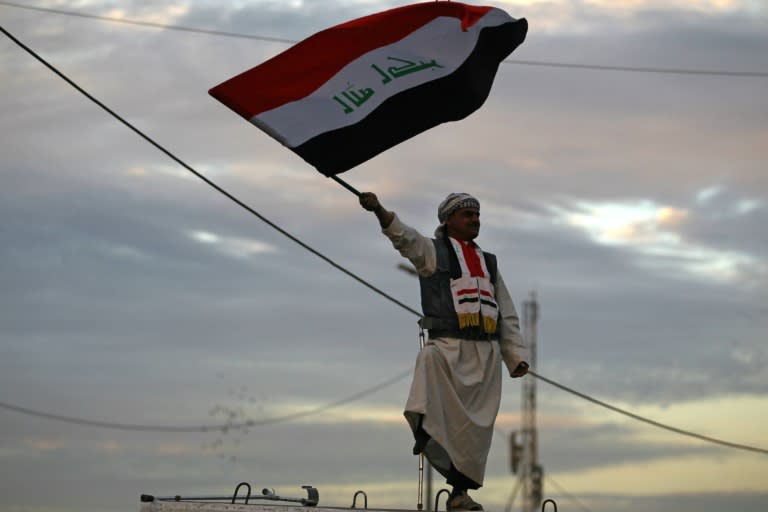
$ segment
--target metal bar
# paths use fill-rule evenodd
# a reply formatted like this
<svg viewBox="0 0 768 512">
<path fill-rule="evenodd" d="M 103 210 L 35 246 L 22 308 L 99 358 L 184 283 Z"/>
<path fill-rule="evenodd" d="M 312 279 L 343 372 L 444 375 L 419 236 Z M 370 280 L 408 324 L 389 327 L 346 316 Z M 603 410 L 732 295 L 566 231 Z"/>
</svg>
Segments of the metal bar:
<svg viewBox="0 0 768 512">
<path fill-rule="evenodd" d="M 348 190 L 350 191 L 359 197 L 361 194 L 361 192 L 343 180 L 334 175 L 329 177 Z"/>
<path fill-rule="evenodd" d="M 225 501 L 231 504 L 233 496 L 232 495 L 222 496 L 185 496 L 177 495 L 175 496 L 158 496 L 154 497 L 153 501 L 174 501 L 178 502 L 185 501 Z M 260 500 L 279 501 L 300 503 L 304 503 L 308 500 L 305 498 L 288 498 L 276 496 L 264 496 L 254 495 L 249 498 L 251 500 Z"/>
<path fill-rule="evenodd" d="M 424 460 L 425 458 L 423 452 L 419 454 L 418 477 L 418 495 L 417 508 L 420 512 L 423 508 L 424 480 Z M 419 321 L 419 335 L 420 351 L 424 349 L 425 343 L 425 339 L 424 330 Z"/>
<path fill-rule="evenodd" d="M 418 482 L 418 495 L 417 510 L 423 510 L 423 487 L 424 465 L 424 457 L 423 453 L 419 455 L 419 462 L 418 469 L 419 473 Z"/>
</svg>

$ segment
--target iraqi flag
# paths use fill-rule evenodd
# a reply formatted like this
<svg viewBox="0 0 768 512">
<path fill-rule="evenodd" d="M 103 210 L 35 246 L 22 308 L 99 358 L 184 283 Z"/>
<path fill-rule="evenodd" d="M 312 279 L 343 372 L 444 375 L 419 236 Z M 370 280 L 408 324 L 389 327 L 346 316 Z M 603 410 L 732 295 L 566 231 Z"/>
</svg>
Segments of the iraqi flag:
<svg viewBox="0 0 768 512">
<path fill-rule="evenodd" d="M 211 95 L 293 151 L 328 177 L 350 169 L 399 143 L 441 123 L 463 119 L 481 106 L 488 96 L 499 65 L 525 38 L 528 26 L 525 19 L 516 20 L 500 9 L 448 1 L 432 1 L 393 9 L 343 23 L 315 34 L 269 60 L 212 88 Z"/>
</svg>

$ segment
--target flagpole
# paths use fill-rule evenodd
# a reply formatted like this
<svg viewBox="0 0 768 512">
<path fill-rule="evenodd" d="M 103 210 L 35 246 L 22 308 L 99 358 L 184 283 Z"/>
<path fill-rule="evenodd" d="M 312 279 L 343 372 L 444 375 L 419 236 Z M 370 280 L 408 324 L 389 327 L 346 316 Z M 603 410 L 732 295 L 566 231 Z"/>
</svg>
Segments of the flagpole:
<svg viewBox="0 0 768 512">
<path fill-rule="evenodd" d="M 362 193 L 356 189 L 352 186 L 343 180 L 334 175 L 329 177 L 351 192 L 359 197 Z"/>
</svg>

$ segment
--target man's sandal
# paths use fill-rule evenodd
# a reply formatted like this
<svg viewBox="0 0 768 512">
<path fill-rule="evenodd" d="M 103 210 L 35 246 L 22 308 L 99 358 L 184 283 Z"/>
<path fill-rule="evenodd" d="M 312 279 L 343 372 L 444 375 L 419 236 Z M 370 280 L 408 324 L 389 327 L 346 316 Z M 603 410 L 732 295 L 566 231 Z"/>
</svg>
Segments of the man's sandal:
<svg viewBox="0 0 768 512">
<path fill-rule="evenodd" d="M 475 502 L 465 491 L 449 498 L 446 504 L 446 508 L 448 512 L 459 511 L 483 511 L 483 506 L 476 502 Z"/>
</svg>

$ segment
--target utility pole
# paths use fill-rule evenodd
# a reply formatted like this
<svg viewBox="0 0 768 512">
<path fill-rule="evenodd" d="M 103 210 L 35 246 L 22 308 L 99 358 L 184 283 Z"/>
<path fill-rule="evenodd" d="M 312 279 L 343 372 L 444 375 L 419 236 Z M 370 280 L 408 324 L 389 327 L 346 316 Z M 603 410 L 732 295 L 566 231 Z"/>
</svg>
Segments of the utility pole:
<svg viewBox="0 0 768 512">
<path fill-rule="evenodd" d="M 522 486 L 522 494 L 523 512 L 535 512 L 541 504 L 543 492 L 543 469 L 538 460 L 538 440 L 536 424 L 536 379 L 529 375 L 523 378 L 522 387 L 522 404 L 521 459 L 519 463 L 520 479 Z M 529 348 L 529 364 L 532 369 L 537 369 L 537 324 L 539 316 L 539 305 L 537 301 L 535 292 L 531 292 L 529 300 L 523 302 L 523 333 Z"/>
</svg>

